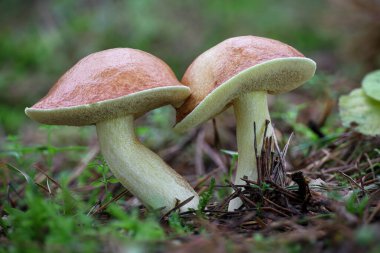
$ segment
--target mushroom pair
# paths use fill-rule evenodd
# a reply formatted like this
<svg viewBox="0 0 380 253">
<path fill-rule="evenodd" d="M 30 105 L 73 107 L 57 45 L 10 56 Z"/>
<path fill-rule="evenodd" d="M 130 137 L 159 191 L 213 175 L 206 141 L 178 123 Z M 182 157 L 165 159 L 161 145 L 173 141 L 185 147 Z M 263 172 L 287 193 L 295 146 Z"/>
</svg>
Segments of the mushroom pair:
<svg viewBox="0 0 380 253">
<path fill-rule="evenodd" d="M 162 61 L 156 57 L 140 50 L 124 48 L 117 48 L 91 54 L 80 61 L 64 74 L 50 90 L 46 96 L 30 108 L 26 108 L 25 113 L 35 121 L 46 124 L 79 126 L 88 125 L 96 125 L 101 151 L 111 171 L 120 182 L 146 206 L 166 212 L 173 208 L 177 201 L 183 201 L 192 197 L 194 198 L 181 208 L 182 212 L 190 208 L 197 208 L 199 199 L 197 194 L 187 182 L 157 155 L 140 143 L 135 134 L 134 125 L 134 119 L 153 109 L 169 104 L 179 107 L 190 94 L 190 89 L 179 82 L 170 68 Z"/>
<path fill-rule="evenodd" d="M 235 183 L 240 185 L 243 175 L 252 180 L 257 180 L 256 157 L 254 150 L 254 135 L 253 124 L 256 123 L 257 135 L 257 149 L 261 149 L 266 120 L 270 120 L 267 104 L 267 94 L 276 94 L 289 91 L 299 86 L 313 76 L 316 67 L 315 63 L 290 46 L 274 40 L 252 36 L 243 36 L 226 40 L 200 55 L 188 68 L 182 80 L 183 85 L 179 82 L 169 67 L 159 59 L 147 53 L 133 49 L 112 49 L 92 54 L 83 59 L 62 76 L 45 97 L 31 108 L 26 108 L 26 115 L 40 123 L 78 126 L 95 124 L 102 153 L 111 170 L 121 183 L 144 204 L 153 208 L 162 208 L 163 213 L 174 207 L 177 200 L 182 201 L 194 196 L 192 200 L 180 209 L 197 208 L 199 198 L 190 185 L 155 154 L 141 144 L 135 136 L 133 123 L 134 119 L 155 108 L 168 104 L 178 107 L 176 131 L 183 132 L 217 115 L 233 104 L 237 123 L 237 140 L 239 155 Z M 229 210 L 234 210 L 242 204 L 237 198 L 230 202 Z M 270 127 L 266 133 L 269 137 L 273 131 Z"/>
<path fill-rule="evenodd" d="M 231 105 L 235 109 L 238 155 L 238 164 L 235 181 L 235 185 L 244 183 L 241 179 L 246 175 L 250 180 L 257 181 L 256 156 L 254 146 L 254 122 L 256 126 L 257 150 L 261 150 L 266 125 L 266 121 L 270 119 L 267 103 L 267 94 L 277 94 L 287 92 L 298 87 L 312 77 L 315 73 L 316 65 L 314 61 L 305 57 L 295 49 L 279 41 L 253 36 L 242 36 L 228 39 L 211 48 L 196 58 L 188 68 L 183 77 L 182 83 L 191 89 L 191 94 L 182 106 L 178 108 L 176 130 L 182 132 L 204 122 L 222 112 Z M 236 197 L 229 204 L 230 211 L 240 207 L 242 202 Z M 273 130 L 270 124 L 266 132 L 266 137 L 273 135 Z"/>
</svg>

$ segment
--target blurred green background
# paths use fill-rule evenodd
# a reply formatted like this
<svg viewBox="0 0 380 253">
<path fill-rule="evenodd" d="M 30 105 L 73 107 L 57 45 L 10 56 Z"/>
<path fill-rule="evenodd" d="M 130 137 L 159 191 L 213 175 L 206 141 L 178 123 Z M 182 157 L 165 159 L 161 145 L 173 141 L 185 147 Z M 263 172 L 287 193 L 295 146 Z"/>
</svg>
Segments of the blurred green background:
<svg viewBox="0 0 380 253">
<path fill-rule="evenodd" d="M 16 134 L 31 122 L 23 113 L 24 108 L 37 102 L 63 73 L 80 59 L 93 52 L 114 47 L 128 47 L 141 49 L 160 57 L 172 67 L 178 78 L 182 76 L 186 68 L 198 54 L 229 37 L 249 34 L 277 39 L 293 46 L 318 63 L 318 74 L 317 83 L 323 82 L 332 85 L 341 78 L 353 81 L 360 80 L 365 71 L 379 67 L 379 22 L 372 13 L 376 1 L 338 1 L 308 1 L 286 0 L 281 1 L 269 0 L 264 1 L 254 0 L 180 0 L 130 0 L 120 1 L 90 0 L 81 1 L 73 0 L 36 0 L 32 1 L 12 0 L 1 0 L 0 8 L 0 136 L 4 137 L 8 134 Z M 358 85 L 348 82 L 342 85 L 348 87 Z M 359 46 L 364 39 L 366 47 Z"/>
</svg>

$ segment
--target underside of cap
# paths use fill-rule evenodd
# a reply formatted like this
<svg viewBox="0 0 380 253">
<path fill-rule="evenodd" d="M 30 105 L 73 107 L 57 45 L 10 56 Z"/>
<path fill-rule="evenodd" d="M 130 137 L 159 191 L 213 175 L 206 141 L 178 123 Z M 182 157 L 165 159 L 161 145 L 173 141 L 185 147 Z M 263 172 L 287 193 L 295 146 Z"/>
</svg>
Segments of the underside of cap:
<svg viewBox="0 0 380 253">
<path fill-rule="evenodd" d="M 32 119 L 43 124 L 58 125 L 81 126 L 95 124 L 102 121 L 127 115 L 134 115 L 138 117 L 151 110 L 168 104 L 171 104 L 176 107 L 181 105 L 186 98 L 190 93 L 190 89 L 185 86 L 165 86 L 141 91 L 121 97 L 83 105 L 50 109 L 30 108 L 25 108 L 25 113 Z"/>
<path fill-rule="evenodd" d="M 243 94 L 256 91 L 266 91 L 270 94 L 276 94 L 286 92 L 294 89 L 298 87 L 308 80 L 315 74 L 316 64 L 313 60 L 303 57 L 289 57 L 271 60 L 254 66 L 242 71 L 216 88 L 209 94 L 194 108 L 188 113 L 185 104 L 177 110 L 177 118 L 183 119 L 175 126 L 175 131 L 183 132 L 204 122 L 222 112 L 231 104 L 233 100 Z"/>
</svg>

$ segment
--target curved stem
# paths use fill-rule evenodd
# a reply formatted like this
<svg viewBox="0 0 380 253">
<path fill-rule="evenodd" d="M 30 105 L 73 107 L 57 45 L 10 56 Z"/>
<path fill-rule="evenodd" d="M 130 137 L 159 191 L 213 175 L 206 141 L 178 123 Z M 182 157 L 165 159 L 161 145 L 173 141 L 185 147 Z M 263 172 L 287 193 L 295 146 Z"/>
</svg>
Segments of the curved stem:
<svg viewBox="0 0 380 253">
<path fill-rule="evenodd" d="M 247 176 L 249 180 L 257 181 L 258 174 L 257 173 L 257 169 L 256 156 L 254 146 L 254 121 L 256 125 L 256 136 L 258 156 L 260 155 L 261 151 L 266 120 L 270 120 L 267 102 L 267 92 L 253 92 L 243 95 L 236 99 L 233 103 L 236 120 L 236 129 L 238 153 L 238 163 L 235 180 L 235 184 L 242 184 L 246 183 L 240 179 L 244 176 Z M 242 203 L 240 198 L 234 198 L 229 205 L 229 212 L 240 207 Z M 270 136 L 274 133 L 270 124 L 267 129 L 266 137 Z"/>
<path fill-rule="evenodd" d="M 133 194 L 142 201 L 143 204 L 152 208 L 156 209 L 164 207 L 163 212 L 167 212 L 175 206 L 176 200 L 183 201 L 194 195 L 193 200 L 180 209 L 186 212 L 188 208 L 192 208 L 196 209 L 198 205 L 198 195 L 186 181 L 163 161 L 160 157 L 140 143 L 138 139 L 135 135 L 134 126 L 134 118 L 132 115 L 97 123 L 96 127 L 102 153 L 115 177 Z"/>
</svg>

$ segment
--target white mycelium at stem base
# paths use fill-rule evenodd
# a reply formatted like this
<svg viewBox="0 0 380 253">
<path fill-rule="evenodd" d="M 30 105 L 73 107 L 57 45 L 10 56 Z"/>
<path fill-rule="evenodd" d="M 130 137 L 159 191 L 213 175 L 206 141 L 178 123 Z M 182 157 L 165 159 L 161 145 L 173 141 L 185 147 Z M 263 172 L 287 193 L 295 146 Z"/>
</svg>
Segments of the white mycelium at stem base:
<svg viewBox="0 0 380 253">
<path fill-rule="evenodd" d="M 176 203 L 176 199 L 183 201 L 192 196 L 195 196 L 192 201 L 181 208 L 181 211 L 187 211 L 189 207 L 196 209 L 198 204 L 198 196 L 189 184 L 178 174 L 172 169 L 157 155 L 140 143 L 135 134 L 134 125 L 134 117 L 130 115 L 97 123 L 96 127 L 102 153 L 111 170 L 116 177 L 128 190 L 142 201 L 142 203 L 155 209 L 165 207 L 163 212 L 167 212 L 174 207 Z"/>
<path fill-rule="evenodd" d="M 254 146 L 254 141 L 255 137 L 254 132 L 254 122 L 256 125 L 256 139 L 258 156 L 260 156 L 263 141 L 263 137 L 265 130 L 266 120 L 270 121 L 270 117 L 267 104 L 267 92 L 263 91 L 259 91 L 242 95 L 233 102 L 236 121 L 236 129 L 238 153 L 238 163 L 235 180 L 235 184 L 240 185 L 246 183 L 240 179 L 244 176 L 253 181 L 257 181 L 258 177 L 256 158 Z M 228 209 L 229 211 L 233 211 L 241 206 L 242 202 L 240 198 L 234 198 L 230 203 Z M 271 125 L 269 124 L 267 128 L 266 137 L 270 137 L 273 132 Z"/>
</svg>

